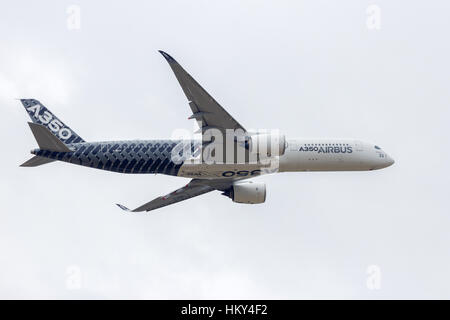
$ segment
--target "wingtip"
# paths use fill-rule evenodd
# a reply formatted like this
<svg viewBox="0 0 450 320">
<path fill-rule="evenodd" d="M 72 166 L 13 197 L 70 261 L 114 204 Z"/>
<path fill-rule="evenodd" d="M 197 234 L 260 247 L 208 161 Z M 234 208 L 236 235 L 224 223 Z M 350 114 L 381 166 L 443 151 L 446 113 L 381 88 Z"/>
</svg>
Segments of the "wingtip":
<svg viewBox="0 0 450 320">
<path fill-rule="evenodd" d="M 158 50 L 159 54 L 160 52 L 161 54 L 169 63 L 176 62 L 176 60 L 171 56 L 167 53 L 161 50 Z"/>
<path fill-rule="evenodd" d="M 124 211 L 129 212 L 131 212 L 131 210 L 124 206 L 120 204 L 116 204 L 118 207 Z"/>
</svg>

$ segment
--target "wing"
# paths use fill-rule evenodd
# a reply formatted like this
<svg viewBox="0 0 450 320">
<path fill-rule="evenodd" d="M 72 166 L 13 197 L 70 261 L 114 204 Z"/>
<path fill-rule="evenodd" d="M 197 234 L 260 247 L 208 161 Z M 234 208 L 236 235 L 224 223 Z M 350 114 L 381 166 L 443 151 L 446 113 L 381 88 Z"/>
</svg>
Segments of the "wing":
<svg viewBox="0 0 450 320">
<path fill-rule="evenodd" d="M 222 190 L 228 188 L 232 182 L 228 181 L 208 180 L 192 179 L 187 185 L 172 192 L 164 196 L 155 199 L 133 210 L 131 210 L 124 206 L 119 204 L 116 205 L 123 210 L 130 212 L 136 212 L 149 211 L 173 204 L 181 201 L 201 195 L 210 192 L 214 190 Z"/>
<path fill-rule="evenodd" d="M 191 109 L 193 113 L 188 119 L 196 119 L 202 131 L 212 128 L 216 128 L 222 131 L 225 129 L 241 129 L 245 132 L 247 131 L 212 97 L 185 71 L 175 59 L 168 54 L 162 51 L 158 51 L 162 54 L 169 64 L 182 88 L 188 100 Z"/>
</svg>

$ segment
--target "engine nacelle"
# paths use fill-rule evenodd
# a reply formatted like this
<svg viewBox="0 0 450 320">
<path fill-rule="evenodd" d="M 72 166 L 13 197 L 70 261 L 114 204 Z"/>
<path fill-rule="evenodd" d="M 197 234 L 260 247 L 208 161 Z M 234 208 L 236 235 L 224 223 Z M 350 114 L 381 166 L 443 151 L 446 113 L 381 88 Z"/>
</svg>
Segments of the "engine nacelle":
<svg viewBox="0 0 450 320">
<path fill-rule="evenodd" d="M 257 183 L 250 181 L 240 182 L 236 183 L 228 190 L 223 193 L 225 195 L 231 198 L 235 202 L 240 203 L 255 204 L 264 203 L 266 198 L 266 187 L 264 183 Z"/>
<path fill-rule="evenodd" d="M 261 134 L 256 134 L 251 136 L 248 142 L 249 151 L 254 154 L 257 154 L 262 157 L 280 156 L 285 153 L 286 145 L 285 135 L 279 134 L 268 134 L 265 133 Z"/>
</svg>

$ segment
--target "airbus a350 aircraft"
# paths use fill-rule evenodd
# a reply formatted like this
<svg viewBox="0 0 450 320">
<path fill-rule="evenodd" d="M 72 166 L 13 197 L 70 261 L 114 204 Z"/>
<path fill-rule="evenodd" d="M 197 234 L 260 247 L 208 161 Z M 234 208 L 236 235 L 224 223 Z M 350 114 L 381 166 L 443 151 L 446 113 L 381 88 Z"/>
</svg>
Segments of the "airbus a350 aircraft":
<svg viewBox="0 0 450 320">
<path fill-rule="evenodd" d="M 277 132 L 256 132 L 248 131 L 226 111 L 167 53 L 160 51 L 171 67 L 188 100 L 192 113 L 189 118 L 196 120 L 200 129 L 201 139 L 183 140 L 147 140 L 92 142 L 87 142 L 61 121 L 36 99 L 20 99 L 32 120 L 29 125 L 39 147 L 30 152 L 35 156 L 21 165 L 25 167 L 34 167 L 58 160 L 70 163 L 114 172 L 138 174 L 156 173 L 192 178 L 188 184 L 164 196 L 159 197 L 133 210 L 129 209 L 122 205 L 118 205 L 122 210 L 136 212 L 153 210 L 215 190 L 221 191 L 235 202 L 255 204 L 266 202 L 266 188 L 264 183 L 246 180 L 265 173 L 280 172 L 316 171 L 359 171 L 385 168 L 393 164 L 394 160 L 378 146 L 356 140 L 332 139 L 321 140 L 301 139 L 287 139 Z M 219 139 L 222 134 L 223 140 Z"/>
</svg>

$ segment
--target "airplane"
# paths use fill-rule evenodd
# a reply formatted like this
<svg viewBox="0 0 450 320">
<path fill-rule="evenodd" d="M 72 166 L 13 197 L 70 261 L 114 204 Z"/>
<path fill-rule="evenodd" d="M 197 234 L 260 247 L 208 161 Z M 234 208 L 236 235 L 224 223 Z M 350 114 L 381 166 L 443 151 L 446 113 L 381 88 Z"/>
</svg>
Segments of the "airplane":
<svg viewBox="0 0 450 320">
<path fill-rule="evenodd" d="M 162 174 L 190 178 L 190 183 L 166 195 L 158 197 L 132 210 L 120 204 L 116 205 L 128 212 L 150 211 L 216 190 L 238 203 L 258 204 L 266 201 L 266 187 L 264 183 L 248 180 L 261 175 L 278 172 L 327 171 L 362 171 L 386 168 L 394 164 L 394 160 L 378 146 L 373 144 L 351 139 L 288 139 L 277 131 L 248 131 L 236 120 L 187 73 L 175 59 L 164 51 L 159 51 L 168 63 L 186 96 L 192 113 L 189 119 L 196 119 L 201 139 L 134 140 L 126 141 L 87 142 L 46 108 L 42 103 L 34 99 L 20 99 L 32 121 L 28 123 L 39 147 L 30 151 L 34 156 L 20 166 L 25 167 L 34 167 L 56 161 L 60 161 L 103 170 L 131 174 Z M 225 137 L 225 142 L 219 138 L 221 134 Z"/>
</svg>

